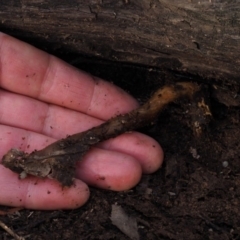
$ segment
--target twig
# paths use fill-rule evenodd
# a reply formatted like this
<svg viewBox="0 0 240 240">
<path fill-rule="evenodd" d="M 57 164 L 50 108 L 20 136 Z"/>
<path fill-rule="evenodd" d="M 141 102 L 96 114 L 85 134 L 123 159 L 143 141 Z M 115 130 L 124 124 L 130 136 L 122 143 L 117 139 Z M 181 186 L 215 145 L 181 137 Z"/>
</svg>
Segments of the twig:
<svg viewBox="0 0 240 240">
<path fill-rule="evenodd" d="M 0 222 L 0 227 L 1 227 L 9 234 L 15 239 L 18 240 L 25 240 L 25 238 L 23 237 L 18 236 L 17 234 L 13 232 L 14 231 L 10 229 L 6 224 L 1 221 Z"/>
</svg>

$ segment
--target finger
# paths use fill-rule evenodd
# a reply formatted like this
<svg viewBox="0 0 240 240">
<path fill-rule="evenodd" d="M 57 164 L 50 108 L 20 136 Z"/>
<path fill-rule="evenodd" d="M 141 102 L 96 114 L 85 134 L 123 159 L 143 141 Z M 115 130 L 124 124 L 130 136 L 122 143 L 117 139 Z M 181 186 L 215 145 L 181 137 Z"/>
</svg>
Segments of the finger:
<svg viewBox="0 0 240 240">
<path fill-rule="evenodd" d="M 8 90 L 35 98 L 44 101 L 62 106 L 88 114 L 101 119 L 108 119 L 114 115 L 127 112 L 137 106 L 137 102 L 121 89 L 109 83 L 93 77 L 83 72 L 78 70 L 58 59 L 29 45 L 4 34 L 0 33 L 0 64 L 1 73 L 0 86 Z"/>
<path fill-rule="evenodd" d="M 162 165 L 164 156 L 163 151 L 159 144 L 152 138 L 146 135 L 136 132 L 132 132 L 130 133 L 126 133 L 121 135 L 116 138 L 104 141 L 97 146 L 107 150 L 120 152 L 131 156 L 135 159 L 137 159 L 142 168 L 143 173 L 148 174 L 152 173 L 159 169 Z"/>
<path fill-rule="evenodd" d="M 58 139 L 77 132 L 81 132 L 93 127 L 102 123 L 103 121 L 85 114 L 55 105 L 45 103 L 35 99 L 21 95 L 2 90 L 0 90 L 0 123 L 3 124 L 36 132 Z"/>
<path fill-rule="evenodd" d="M 77 167 L 77 178 L 79 178 L 83 181 L 92 186 L 110 190 L 121 191 L 127 190 L 135 186 L 139 182 L 142 175 L 142 170 L 140 165 L 138 161 L 129 155 L 123 153 L 107 151 L 102 149 L 94 148 L 84 156 L 82 161 L 78 162 Z"/>
<path fill-rule="evenodd" d="M 44 136 L 44 135 L 29 131 L 22 129 L 15 128 L 3 125 L 0 125 L 0 146 L 1 144 L 0 153 L 0 161 L 1 163 L 2 156 L 8 151 L 12 148 L 16 148 L 29 153 L 35 150 L 44 148 L 45 147 L 50 144 L 56 140 L 50 137 Z"/>
<path fill-rule="evenodd" d="M 16 94 L 11 93 L 4 91 L 0 91 L 0 123 L 20 128 L 24 128 L 28 130 L 40 133 L 56 139 L 64 138 L 68 135 L 87 130 L 102 123 L 103 121 L 81 113 L 54 105 L 50 105 L 31 98 Z M 109 150 L 118 151 L 132 156 L 136 159 L 138 159 L 142 167 L 144 173 L 151 173 L 157 170 L 162 163 L 163 157 L 163 153 L 161 148 L 157 142 L 151 138 L 145 135 L 135 132 L 128 133 L 102 143 L 99 147 Z M 41 149 L 41 146 L 35 145 L 36 149 Z M 27 136 L 24 142 L 32 142 L 31 140 L 27 141 Z"/>
<path fill-rule="evenodd" d="M 123 134 L 117 137 L 104 142 L 98 145 L 98 147 L 108 150 L 127 154 L 138 160 L 141 166 L 144 173 L 151 173 L 155 171 L 162 165 L 163 159 L 163 153 L 162 149 L 157 142 L 153 139 L 143 134 L 135 132 Z M 55 141 L 55 138 L 49 137 L 22 129 L 7 127 L 9 126 L 0 125 L 0 143 L 1 141 L 0 155 L 4 155 L 10 148 L 19 148 L 25 151 L 30 152 L 34 150 L 39 150 L 43 148 L 51 143 Z M 66 134 L 68 131 L 64 132 L 65 128 L 60 129 Z M 69 125 L 70 132 L 73 131 L 70 126 Z M 72 125 L 76 128 L 77 125 Z M 53 125 L 53 129 L 56 127 Z"/>
<path fill-rule="evenodd" d="M 92 150 L 87 153 L 79 163 L 76 171 L 77 173 L 77 177 L 89 184 L 103 188 L 115 190 L 124 190 L 128 189 L 137 184 L 141 177 L 142 171 L 140 163 L 134 158 L 126 154 L 97 148 L 93 148 Z M 39 134 L 21 129 L 14 129 L 10 127 L 6 126 L 0 126 L 0 139 L 2 146 L 0 149 L 0 157 L 2 157 L 6 150 L 10 148 L 9 144 L 14 147 L 19 148 L 25 151 L 31 152 L 36 146 L 42 146 L 46 145 L 50 143 L 54 140 Z M 104 176 L 105 180 L 103 181 L 97 181 L 103 178 L 100 176 Z M 101 177 L 96 179 L 96 174 Z"/>
<path fill-rule="evenodd" d="M 41 179 L 33 177 L 29 177 L 23 180 L 19 180 L 18 175 L 0 165 L 0 187 L 1 191 L 0 198 L 0 205 L 4 205 L 18 207 L 22 207 L 30 209 L 48 210 L 61 209 L 72 209 L 77 208 L 83 205 L 88 200 L 90 192 L 86 184 L 79 180 L 75 180 L 74 186 L 67 188 L 63 188 L 59 183 L 54 180 L 46 179 Z"/>
</svg>

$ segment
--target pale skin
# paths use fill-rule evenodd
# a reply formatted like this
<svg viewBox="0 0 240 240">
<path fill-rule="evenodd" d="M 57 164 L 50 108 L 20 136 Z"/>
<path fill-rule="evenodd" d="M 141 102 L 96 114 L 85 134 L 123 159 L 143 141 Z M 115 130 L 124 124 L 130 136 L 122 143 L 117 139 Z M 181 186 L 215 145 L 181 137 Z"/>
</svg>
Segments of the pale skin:
<svg viewBox="0 0 240 240">
<path fill-rule="evenodd" d="M 0 159 L 11 148 L 19 148 L 24 151 L 30 152 L 36 149 L 40 149 L 55 141 L 68 135 L 83 131 L 100 124 L 105 120 L 122 113 L 126 113 L 138 106 L 137 101 L 119 88 L 111 84 L 72 67 L 59 59 L 7 35 L 0 33 L 0 145 Z M 0 165 L 0 205 L 48 210 L 57 209 L 72 209 L 80 207 L 88 200 L 90 193 L 88 186 L 94 186 L 99 188 L 117 191 L 127 190 L 133 187 L 140 181 L 142 174 L 149 174 L 154 172 L 161 166 L 163 159 L 163 151 L 157 142 L 149 136 L 136 132 L 122 134 L 116 138 L 104 142 L 91 149 L 77 165 L 75 185 L 69 188 L 64 188 L 55 180 L 30 177 L 20 180 L 17 174 Z"/>
</svg>

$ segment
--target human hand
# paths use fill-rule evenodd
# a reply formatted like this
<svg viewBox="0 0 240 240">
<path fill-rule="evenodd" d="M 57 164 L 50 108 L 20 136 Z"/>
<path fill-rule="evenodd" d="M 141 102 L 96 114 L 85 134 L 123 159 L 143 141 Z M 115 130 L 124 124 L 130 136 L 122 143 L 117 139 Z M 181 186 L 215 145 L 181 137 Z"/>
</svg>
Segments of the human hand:
<svg viewBox="0 0 240 240">
<path fill-rule="evenodd" d="M 29 45 L 4 34 L 0 33 L 0 132 L 0 159 L 11 148 L 18 148 L 27 152 L 42 148 L 57 140 L 71 134 L 83 131 L 98 125 L 115 115 L 128 112 L 138 106 L 137 102 L 130 96 L 122 90 L 115 86 L 98 78 L 91 76 L 72 67 L 60 60 Z M 118 191 L 130 189 L 138 183 L 143 173 L 151 173 L 155 171 L 162 165 L 163 153 L 161 148 L 157 142 L 151 138 L 138 132 L 124 133 L 116 138 L 104 142 L 91 149 L 77 165 L 75 185 L 69 188 L 62 188 L 59 183 L 51 179 L 41 179 L 34 177 L 28 177 L 20 181 L 17 174 L 0 165 L 0 205 L 4 205 L 37 209 L 69 209 L 81 207 L 89 199 L 89 190 L 88 185 Z"/>
</svg>

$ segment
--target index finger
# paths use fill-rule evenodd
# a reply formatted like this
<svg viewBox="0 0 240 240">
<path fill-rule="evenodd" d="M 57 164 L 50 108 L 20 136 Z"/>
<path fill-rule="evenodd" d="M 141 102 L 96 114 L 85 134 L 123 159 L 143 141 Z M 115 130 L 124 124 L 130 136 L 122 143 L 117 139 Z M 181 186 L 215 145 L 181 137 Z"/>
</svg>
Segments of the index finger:
<svg viewBox="0 0 240 240">
<path fill-rule="evenodd" d="M 67 64 L 59 59 L 36 48 L 2 33 L 0 33 L 0 86 L 5 89 L 14 92 L 35 98 L 46 102 L 55 104 L 79 111 L 101 119 L 107 119 L 116 114 L 128 112 L 137 106 L 137 102 L 130 96 L 122 90 L 110 83 L 101 80 L 85 73 Z"/>
</svg>

